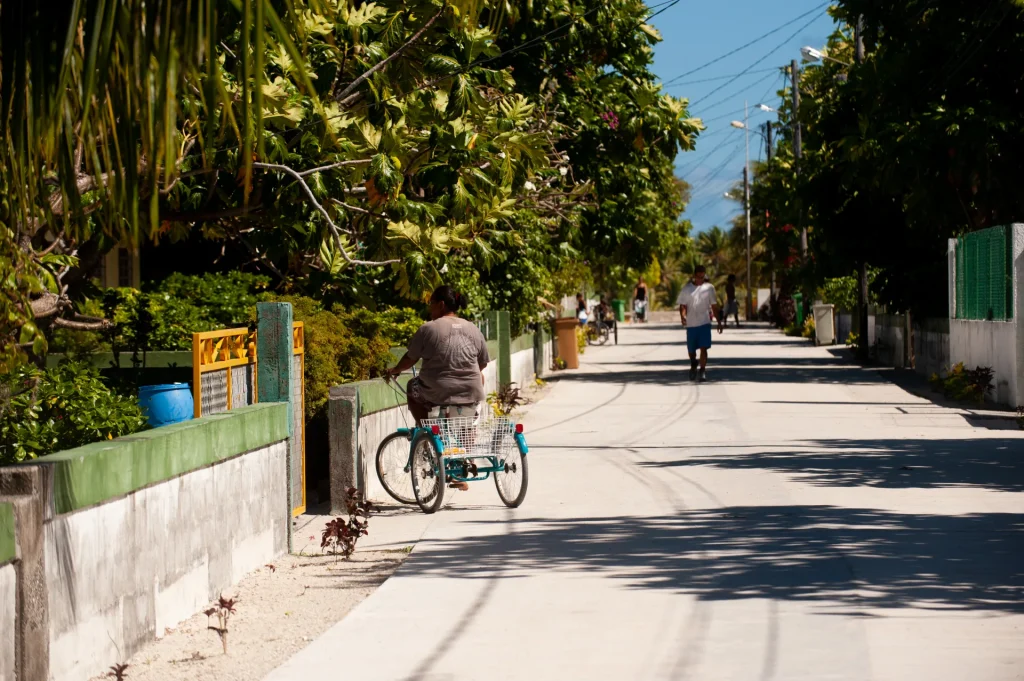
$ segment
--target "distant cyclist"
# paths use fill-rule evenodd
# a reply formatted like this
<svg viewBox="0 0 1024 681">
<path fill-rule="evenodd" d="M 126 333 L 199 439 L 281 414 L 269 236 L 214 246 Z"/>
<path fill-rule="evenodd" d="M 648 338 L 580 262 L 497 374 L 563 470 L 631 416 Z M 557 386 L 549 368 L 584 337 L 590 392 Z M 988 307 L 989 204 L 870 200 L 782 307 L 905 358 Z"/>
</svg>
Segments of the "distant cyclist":
<svg viewBox="0 0 1024 681">
<path fill-rule="evenodd" d="M 643 276 L 640 276 L 634 291 L 634 310 L 635 320 L 647 322 L 648 298 L 648 288 Z"/>
</svg>

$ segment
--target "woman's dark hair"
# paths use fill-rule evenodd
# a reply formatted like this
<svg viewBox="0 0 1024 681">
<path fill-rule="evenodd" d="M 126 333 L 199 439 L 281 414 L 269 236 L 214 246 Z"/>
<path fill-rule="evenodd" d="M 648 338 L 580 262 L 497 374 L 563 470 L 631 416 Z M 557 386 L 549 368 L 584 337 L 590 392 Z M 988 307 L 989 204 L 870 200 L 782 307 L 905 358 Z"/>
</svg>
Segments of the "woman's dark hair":
<svg viewBox="0 0 1024 681">
<path fill-rule="evenodd" d="M 467 306 L 468 302 L 464 295 L 456 291 L 451 286 L 443 285 L 435 289 L 431 296 L 430 300 L 432 303 L 441 302 L 445 305 L 446 310 L 455 314 Z"/>
</svg>

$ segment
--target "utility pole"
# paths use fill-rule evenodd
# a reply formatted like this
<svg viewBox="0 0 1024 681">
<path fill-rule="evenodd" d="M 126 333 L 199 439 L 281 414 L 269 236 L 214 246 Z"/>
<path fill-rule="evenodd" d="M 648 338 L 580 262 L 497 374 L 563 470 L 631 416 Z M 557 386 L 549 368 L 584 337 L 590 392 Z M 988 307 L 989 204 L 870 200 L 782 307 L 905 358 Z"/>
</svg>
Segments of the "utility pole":
<svg viewBox="0 0 1024 681">
<path fill-rule="evenodd" d="M 751 322 L 754 318 L 752 300 L 751 254 L 751 220 L 750 197 L 749 167 L 745 165 L 743 174 L 744 182 L 744 194 L 746 225 L 746 284 L 747 292 L 746 296 L 747 320 Z"/>
<path fill-rule="evenodd" d="M 776 286 L 774 260 L 774 253 L 769 247 L 770 275 L 769 315 L 774 308 L 774 304 L 773 300 L 775 293 Z M 773 150 L 772 137 L 772 126 L 769 121 L 764 124 L 765 130 L 766 154 L 766 163 L 771 164 Z M 766 232 L 769 232 L 770 222 L 770 214 L 766 208 L 765 215 L 765 222 Z M 761 301 L 759 301 L 759 306 L 761 305 Z"/>
<path fill-rule="evenodd" d="M 802 156 L 802 136 L 799 118 L 799 69 L 797 59 L 792 59 L 791 64 L 792 116 L 793 148 L 796 174 L 799 175 L 800 169 L 800 160 Z M 808 251 L 808 236 L 806 226 L 801 224 L 801 256 L 806 259 Z M 802 214 L 800 222 L 802 223 Z"/>
<path fill-rule="evenodd" d="M 868 319 L 869 309 L 869 289 L 868 272 L 866 260 L 861 257 L 858 278 L 858 333 L 860 341 L 858 348 L 858 354 L 862 360 L 867 360 L 869 356 L 869 341 L 868 337 L 869 329 Z M 854 29 L 855 55 L 855 64 L 863 64 L 864 56 L 863 29 L 863 16 L 859 14 Z"/>
<path fill-rule="evenodd" d="M 750 199 L 750 180 L 749 143 L 750 135 L 747 102 L 745 101 L 744 119 L 746 146 L 745 162 L 743 174 L 744 184 L 744 205 L 746 225 L 746 318 L 748 322 L 754 319 L 752 307 L 751 248 L 751 222 Z"/>
</svg>

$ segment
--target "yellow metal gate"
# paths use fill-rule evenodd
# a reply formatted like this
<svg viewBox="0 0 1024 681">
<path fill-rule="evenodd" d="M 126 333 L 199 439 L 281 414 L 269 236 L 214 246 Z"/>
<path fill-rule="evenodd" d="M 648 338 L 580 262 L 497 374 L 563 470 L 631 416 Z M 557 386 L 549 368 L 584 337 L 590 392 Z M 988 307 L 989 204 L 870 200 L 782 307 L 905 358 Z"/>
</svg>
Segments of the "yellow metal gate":
<svg viewBox="0 0 1024 681">
<path fill-rule="evenodd" d="M 256 333 L 245 328 L 193 333 L 193 393 L 195 418 L 227 411 L 237 407 L 253 404 L 258 402 Z M 300 501 L 292 510 L 294 516 L 306 510 L 305 459 L 304 379 L 304 324 L 296 321 L 293 325 L 293 359 L 291 388 L 294 400 L 293 429 L 295 436 L 291 442 L 290 470 L 292 499 Z"/>
</svg>

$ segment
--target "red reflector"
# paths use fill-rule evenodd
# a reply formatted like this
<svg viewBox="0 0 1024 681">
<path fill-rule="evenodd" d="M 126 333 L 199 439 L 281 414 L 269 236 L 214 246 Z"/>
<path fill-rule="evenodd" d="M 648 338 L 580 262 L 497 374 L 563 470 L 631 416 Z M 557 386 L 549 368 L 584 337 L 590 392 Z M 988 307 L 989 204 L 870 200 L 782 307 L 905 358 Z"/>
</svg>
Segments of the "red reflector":
<svg viewBox="0 0 1024 681">
<path fill-rule="evenodd" d="M 524 424 L 518 423 L 520 424 L 516 424 L 515 431 L 518 434 L 522 434 L 524 430 L 523 425 Z"/>
<path fill-rule="evenodd" d="M 432 425 L 431 428 L 431 432 L 435 435 L 440 435 L 441 430 L 440 429 L 439 425 Z"/>
</svg>

